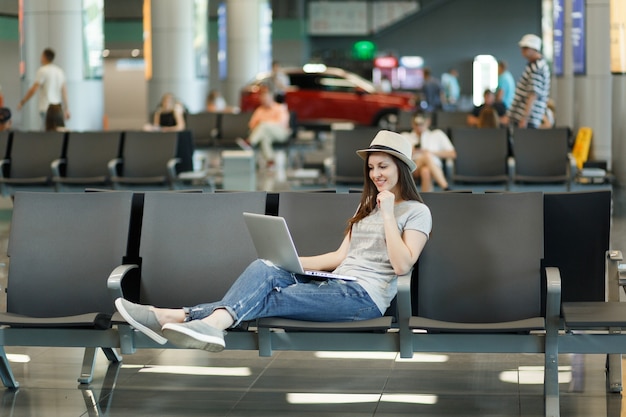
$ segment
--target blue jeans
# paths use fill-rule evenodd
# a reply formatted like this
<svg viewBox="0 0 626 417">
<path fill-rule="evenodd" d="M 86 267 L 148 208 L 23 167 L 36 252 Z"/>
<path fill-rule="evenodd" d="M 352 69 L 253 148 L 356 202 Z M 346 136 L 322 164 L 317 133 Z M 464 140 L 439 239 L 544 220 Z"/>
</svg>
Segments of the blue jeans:
<svg viewBox="0 0 626 417">
<path fill-rule="evenodd" d="M 224 308 L 229 312 L 235 321 L 233 328 L 243 321 L 266 317 L 280 317 L 301 320 L 326 322 L 333 321 L 337 322 L 369 319 L 381 316 L 381 312 L 365 290 L 356 282 L 333 279 L 325 280 L 314 280 L 307 277 L 289 272 L 266 261 L 256 260 L 242 273 L 220 301 L 184 308 L 191 321 L 208 317 L 215 309 Z"/>
</svg>

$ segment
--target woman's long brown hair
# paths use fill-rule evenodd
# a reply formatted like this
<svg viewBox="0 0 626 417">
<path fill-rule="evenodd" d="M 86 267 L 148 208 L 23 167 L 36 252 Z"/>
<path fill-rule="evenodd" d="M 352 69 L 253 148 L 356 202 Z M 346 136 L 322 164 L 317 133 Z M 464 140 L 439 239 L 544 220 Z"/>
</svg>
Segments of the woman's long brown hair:
<svg viewBox="0 0 626 417">
<path fill-rule="evenodd" d="M 368 164 L 370 153 L 368 155 L 364 162 L 364 186 L 358 210 L 352 218 L 348 220 L 348 225 L 346 229 L 346 233 L 350 233 L 354 224 L 366 217 L 376 208 L 376 198 L 378 194 L 378 190 L 369 176 L 369 168 Z M 400 190 L 400 195 L 403 200 L 414 200 L 423 203 L 423 201 L 417 190 L 417 187 L 408 166 L 404 162 L 389 153 L 398 169 Z"/>
</svg>

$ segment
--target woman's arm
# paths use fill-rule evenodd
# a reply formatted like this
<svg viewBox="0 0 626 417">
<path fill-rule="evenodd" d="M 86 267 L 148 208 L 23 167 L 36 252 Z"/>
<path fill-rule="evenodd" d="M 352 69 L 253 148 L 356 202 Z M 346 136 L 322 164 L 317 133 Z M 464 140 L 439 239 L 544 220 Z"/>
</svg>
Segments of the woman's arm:
<svg viewBox="0 0 626 417">
<path fill-rule="evenodd" d="M 309 269 L 327 271 L 332 271 L 344 260 L 347 255 L 350 241 L 349 235 L 347 234 L 339 248 L 335 251 L 320 255 L 307 257 L 299 257 L 304 269 Z"/>
<path fill-rule="evenodd" d="M 185 125 L 184 112 L 181 106 L 176 106 L 175 110 L 174 111 L 175 119 L 176 121 L 175 130 L 181 131 L 185 129 Z"/>
<path fill-rule="evenodd" d="M 160 125 L 160 120 L 161 108 L 159 107 L 160 108 L 156 110 L 153 117 L 153 125 L 157 127 L 161 126 Z"/>
<path fill-rule="evenodd" d="M 398 228 L 394 212 L 395 197 L 390 191 L 384 191 L 378 194 L 377 200 L 382 216 L 388 255 L 394 271 L 397 275 L 403 275 L 409 272 L 417 260 L 427 241 L 427 237 L 424 233 L 414 230 L 406 230 L 401 232 Z"/>
</svg>

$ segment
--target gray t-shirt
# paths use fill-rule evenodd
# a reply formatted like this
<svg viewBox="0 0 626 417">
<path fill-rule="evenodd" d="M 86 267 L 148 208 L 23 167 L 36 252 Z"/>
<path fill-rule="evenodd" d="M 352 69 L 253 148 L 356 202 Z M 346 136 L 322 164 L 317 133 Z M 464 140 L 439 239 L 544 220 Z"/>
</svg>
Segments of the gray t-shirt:
<svg viewBox="0 0 626 417">
<path fill-rule="evenodd" d="M 371 214 L 354 225 L 352 231 L 348 253 L 345 259 L 336 269 L 336 273 L 357 277 L 357 281 L 368 293 L 383 315 L 389 306 L 391 301 L 397 292 L 397 277 L 390 262 L 386 246 L 383 222 L 380 211 L 377 207 Z M 399 230 L 417 230 L 429 236 L 432 226 L 432 220 L 430 211 L 426 205 L 416 201 L 405 201 L 394 205 L 394 212 Z"/>
</svg>

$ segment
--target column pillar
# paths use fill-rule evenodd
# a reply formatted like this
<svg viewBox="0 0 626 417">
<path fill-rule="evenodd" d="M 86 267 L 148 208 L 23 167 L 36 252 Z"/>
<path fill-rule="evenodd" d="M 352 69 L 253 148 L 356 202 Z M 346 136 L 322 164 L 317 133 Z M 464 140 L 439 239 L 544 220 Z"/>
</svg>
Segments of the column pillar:
<svg viewBox="0 0 626 417">
<path fill-rule="evenodd" d="M 150 31 L 152 62 L 151 77 L 148 81 L 147 106 L 149 112 L 154 111 L 158 105 L 163 94 L 168 92 L 173 93 L 176 98 L 183 103 L 190 112 L 195 113 L 204 109 L 208 79 L 197 77 L 194 52 L 194 0 L 144 0 L 149 2 L 148 16 L 144 15 L 144 19 L 150 19 Z M 144 6 L 144 14 L 147 12 Z"/>
<path fill-rule="evenodd" d="M 572 38 L 572 0 L 563 0 L 563 6 L 562 17 L 563 21 L 562 48 L 561 52 L 563 59 L 563 72 L 562 76 L 556 78 L 556 112 L 557 124 L 560 126 L 567 126 L 577 131 L 574 118 L 574 86 L 573 63 Z"/>
<path fill-rule="evenodd" d="M 626 186 L 626 117 L 623 116 L 626 114 L 626 69 L 624 65 L 626 58 L 619 53 L 625 53 L 624 46 L 624 34 L 623 32 L 626 19 L 625 13 L 626 9 L 626 5 L 614 1 L 611 3 L 612 37 L 614 51 L 617 55 L 612 57 L 612 70 L 617 72 L 612 76 L 613 88 L 612 106 L 613 126 L 612 134 L 613 170 L 618 185 L 622 187 Z"/>
<path fill-rule="evenodd" d="M 223 93 L 227 102 L 235 104 L 239 102 L 240 89 L 252 79 L 258 72 L 270 70 L 272 57 L 271 38 L 271 7 L 267 0 L 230 0 L 226 3 L 227 61 L 227 77 L 225 81 Z"/>
<path fill-rule="evenodd" d="M 578 106 L 578 126 L 588 126 L 592 128 L 593 134 L 591 154 L 594 159 L 607 160 L 609 170 L 612 164 L 612 83 L 610 68 L 610 0 L 586 0 L 586 75 L 577 81 L 577 91 L 576 102 Z"/>
<path fill-rule="evenodd" d="M 40 65 L 40 58 L 43 50 L 50 46 L 56 53 L 54 63 L 63 69 L 65 73 L 71 119 L 65 122 L 67 128 L 73 130 L 97 130 L 102 128 L 103 104 L 103 88 L 101 79 L 85 79 L 84 70 L 86 55 L 84 58 L 85 42 L 83 34 L 83 10 L 81 1 L 68 0 L 43 1 L 39 0 L 23 0 L 23 57 L 25 64 L 25 74 L 21 84 L 22 97 L 34 82 L 35 74 Z M 43 128 L 37 105 L 38 98 L 36 94 L 24 107 L 22 111 L 21 130 L 39 130 Z"/>
</svg>

